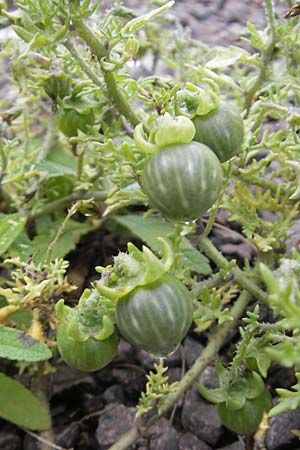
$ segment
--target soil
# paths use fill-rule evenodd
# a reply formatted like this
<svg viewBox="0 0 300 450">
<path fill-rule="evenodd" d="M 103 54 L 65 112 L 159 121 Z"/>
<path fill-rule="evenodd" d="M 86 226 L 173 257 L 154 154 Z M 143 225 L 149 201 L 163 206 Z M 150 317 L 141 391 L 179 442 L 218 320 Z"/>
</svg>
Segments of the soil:
<svg viewBox="0 0 300 450">
<path fill-rule="evenodd" d="M 80 450 L 106 450 L 127 430 L 132 426 L 135 415 L 135 407 L 141 391 L 145 388 L 147 371 L 152 368 L 155 361 L 146 353 L 135 349 L 121 339 L 117 356 L 109 366 L 92 374 L 86 374 L 72 369 L 57 360 L 57 370 L 50 376 L 51 392 L 51 411 L 57 448 Z M 252 437 L 244 439 L 224 428 L 218 418 L 215 406 L 203 400 L 199 395 L 196 383 L 185 397 L 179 401 L 171 415 L 162 419 L 145 433 L 131 449 L 142 450 L 206 450 L 215 449 L 232 450 L 253 449 Z M 183 25 L 191 28 L 193 37 L 212 45 L 240 45 L 239 36 L 244 32 L 247 21 L 262 27 L 265 22 L 262 0 L 177 0 L 174 10 Z M 79 287 L 78 294 L 92 280 L 94 266 L 100 257 L 104 264 L 109 262 L 108 255 L 114 254 L 120 249 L 126 248 L 126 238 L 103 231 L 96 235 L 88 236 L 80 243 L 78 250 L 70 255 L 71 271 L 70 275 Z M 241 265 L 245 258 L 251 262 L 255 256 L 253 248 L 244 242 L 238 227 L 227 224 L 225 212 L 221 211 L 217 221 L 226 228 L 215 228 L 211 236 L 214 243 L 227 258 L 236 258 Z M 300 448 L 299 440 L 288 430 L 300 428 L 300 411 L 292 411 L 271 419 L 265 445 L 265 450 L 288 450 Z M 201 353 L 206 343 L 205 332 L 200 335 L 191 331 L 182 344 L 181 348 L 165 361 L 171 381 L 178 380 Z M 38 448 L 37 438 L 4 421 L 0 421 L 0 450 L 34 450 Z M 271 393 L 274 386 L 285 387 L 293 384 L 293 373 L 289 370 L 273 367 L 269 376 Z M 200 379 L 209 387 L 216 387 L 217 383 L 214 367 L 208 366 Z M 222 350 L 220 357 L 226 362 L 226 355 L 232 353 L 232 345 L 237 337 L 237 331 L 233 330 L 229 340 Z M 8 371 L 7 362 L 3 361 L 0 368 Z M 280 11 L 288 9 L 281 4 Z M 127 1 L 128 7 L 133 2 Z"/>
</svg>

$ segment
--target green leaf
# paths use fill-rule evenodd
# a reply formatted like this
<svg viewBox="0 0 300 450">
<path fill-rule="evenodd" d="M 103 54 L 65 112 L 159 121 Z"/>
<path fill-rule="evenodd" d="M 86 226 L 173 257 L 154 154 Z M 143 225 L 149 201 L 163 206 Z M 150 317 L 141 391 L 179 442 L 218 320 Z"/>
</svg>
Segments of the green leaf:
<svg viewBox="0 0 300 450">
<path fill-rule="evenodd" d="M 23 328 L 24 326 L 27 330 L 29 328 L 32 320 L 32 315 L 30 311 L 26 309 L 20 308 L 15 312 L 10 315 L 8 319 L 10 323 L 16 324 L 19 328 Z"/>
<path fill-rule="evenodd" d="M 133 235 L 144 241 L 152 250 L 156 252 L 160 250 L 160 245 L 157 239 L 158 237 L 167 238 L 173 231 L 172 225 L 158 218 L 149 217 L 145 218 L 141 216 L 132 214 L 121 216 L 115 216 L 113 219 L 128 229 L 131 233 Z M 179 247 L 180 255 L 179 261 L 182 266 L 187 266 L 191 270 L 198 273 L 206 275 L 211 274 L 211 269 L 207 259 L 198 251 L 194 248 L 186 238 L 183 238 Z"/>
<path fill-rule="evenodd" d="M 18 213 L 6 215 L 2 214 L 0 216 L 0 256 L 4 253 L 16 239 L 23 230 L 25 226 L 27 219 L 25 215 Z"/>
<path fill-rule="evenodd" d="M 175 2 L 171 0 L 164 5 L 150 12 L 133 19 L 128 22 L 123 29 L 124 33 L 132 33 L 140 28 L 146 24 L 154 18 L 172 7 L 173 6 Z"/>
<path fill-rule="evenodd" d="M 37 220 L 37 236 L 31 241 L 25 232 L 21 234 L 11 247 L 11 252 L 12 256 L 19 256 L 22 261 L 26 261 L 29 257 L 33 255 L 33 259 L 36 264 L 44 262 L 49 245 L 54 239 L 58 230 L 61 225 L 61 220 L 54 222 L 47 216 Z M 82 223 L 70 220 L 67 224 L 60 238 L 54 248 L 52 255 L 52 260 L 58 258 L 62 258 L 72 250 L 74 249 L 81 236 L 93 230 L 98 226 L 97 223 L 91 224 L 90 222 Z"/>
<path fill-rule="evenodd" d="M 269 412 L 269 417 L 272 417 L 285 412 L 297 409 L 300 405 L 300 394 L 298 390 L 296 392 L 292 391 L 289 391 L 285 389 L 276 389 L 277 394 L 280 396 L 280 400 L 278 404 L 273 407 Z M 295 385 L 298 387 L 299 387 L 299 385 Z M 296 387 L 294 386 L 293 386 L 294 389 Z"/>
<path fill-rule="evenodd" d="M 0 326 L 0 357 L 9 359 L 14 360 L 32 362 L 47 360 L 53 355 L 46 344 L 34 339 L 30 336 L 19 330 L 3 326 Z"/>
<path fill-rule="evenodd" d="M 48 177 L 52 177 L 64 175 L 69 175 L 76 176 L 76 172 L 77 171 L 72 168 L 53 161 L 45 160 L 43 160 L 35 166 L 36 169 L 42 172 L 46 172 L 48 176 Z"/>
<path fill-rule="evenodd" d="M 8 377 L 4 374 L 0 372 L 0 417 L 22 427 L 23 427 L 33 430 L 46 430 L 50 428 L 51 424 L 51 420 L 48 413 L 45 409 L 40 401 L 26 388 L 20 383 Z"/>
<path fill-rule="evenodd" d="M 44 161 L 51 161 L 71 170 L 76 174 L 76 170 L 77 166 L 76 158 L 70 154 L 65 152 L 60 146 L 54 146 L 47 155 L 47 159 Z"/>
<path fill-rule="evenodd" d="M 243 56 L 248 56 L 249 54 L 246 50 L 233 46 L 228 47 L 230 48 L 222 49 L 217 51 L 217 55 L 205 65 L 206 68 L 211 69 L 217 69 L 226 67 L 234 64 L 238 61 L 240 61 Z"/>
</svg>

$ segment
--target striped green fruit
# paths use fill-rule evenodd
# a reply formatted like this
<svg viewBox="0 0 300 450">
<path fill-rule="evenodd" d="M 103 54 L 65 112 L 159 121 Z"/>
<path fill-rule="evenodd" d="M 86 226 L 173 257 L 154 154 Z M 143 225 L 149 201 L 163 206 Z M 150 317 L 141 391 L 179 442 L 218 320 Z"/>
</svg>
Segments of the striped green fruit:
<svg viewBox="0 0 300 450">
<path fill-rule="evenodd" d="M 90 372 L 98 370 L 109 364 L 116 354 L 118 343 L 118 338 L 116 332 L 115 332 L 105 340 L 97 340 L 90 336 L 86 341 L 82 342 L 77 341 L 68 334 L 68 324 L 66 320 L 62 320 L 59 325 L 57 331 L 57 341 L 59 353 L 64 361 L 71 367 L 83 371 Z"/>
<path fill-rule="evenodd" d="M 73 109 L 68 109 L 60 108 L 57 114 L 57 120 L 58 128 L 68 137 L 73 137 L 78 135 L 78 129 L 86 133 L 88 129 L 87 125 L 94 125 L 95 118 L 93 110 L 91 108 L 86 114 L 82 114 Z"/>
<path fill-rule="evenodd" d="M 211 207 L 218 197 L 221 189 L 222 181 L 222 169 L 219 161 L 214 152 L 204 145 L 197 142 L 189 142 L 191 143 L 166 146 L 151 155 L 144 168 L 141 181 L 143 189 L 149 199 L 150 205 L 158 209 L 166 216 L 170 219 L 180 222 L 186 222 L 194 220 L 198 218 Z"/>
<path fill-rule="evenodd" d="M 272 397 L 265 387 L 258 397 L 251 399 L 246 399 L 242 408 L 238 409 L 230 409 L 226 404 L 226 402 L 219 403 L 217 406 L 217 411 L 220 418 L 224 425 L 229 429 L 237 433 L 241 434 L 254 433 L 258 428 L 263 416 L 263 413 L 269 411 L 272 406 Z"/>
<path fill-rule="evenodd" d="M 220 102 L 218 108 L 215 109 L 204 115 L 199 115 L 194 118 L 193 121 L 196 131 L 194 138 L 195 141 L 205 144 L 215 152 L 221 162 L 224 162 L 228 160 L 236 154 L 240 148 L 244 137 L 244 123 L 237 108 L 231 104 L 223 102 Z"/>
<path fill-rule="evenodd" d="M 127 295 L 119 299 L 116 308 L 116 323 L 119 330 L 123 337 L 130 343 L 136 347 L 144 350 L 156 357 L 165 357 L 174 352 L 187 333 L 192 322 L 193 316 L 193 308 L 191 295 L 184 285 L 172 275 L 165 275 L 158 280 L 152 283 L 138 287 Z"/>
</svg>

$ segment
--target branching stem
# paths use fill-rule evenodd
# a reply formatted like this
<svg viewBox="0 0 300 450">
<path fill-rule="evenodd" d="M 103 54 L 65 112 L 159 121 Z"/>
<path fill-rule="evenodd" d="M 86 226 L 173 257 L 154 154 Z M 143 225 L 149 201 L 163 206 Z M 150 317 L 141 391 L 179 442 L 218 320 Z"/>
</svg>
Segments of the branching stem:
<svg viewBox="0 0 300 450">
<path fill-rule="evenodd" d="M 247 94 L 244 103 L 244 108 L 246 111 L 246 116 L 247 118 L 254 98 L 257 93 L 261 88 L 266 78 L 269 64 L 272 60 L 273 55 L 276 42 L 276 30 L 274 10 L 273 0 L 266 0 L 266 9 L 269 23 L 271 31 L 271 37 L 269 42 L 262 54 L 262 58 L 259 72 L 256 79 Z"/>
<path fill-rule="evenodd" d="M 281 193 L 284 195 L 288 194 L 292 194 L 286 186 L 282 184 L 277 184 L 269 180 L 264 179 L 252 174 L 250 175 L 242 173 L 237 169 L 234 169 L 231 175 L 249 184 L 252 184 L 261 187 L 266 190 L 268 190 L 274 193 L 278 193 L 278 189 L 280 188 Z"/>
<path fill-rule="evenodd" d="M 102 87 L 103 85 L 103 81 L 99 78 L 97 76 L 90 68 L 88 64 L 86 62 L 82 57 L 77 49 L 70 40 L 68 40 L 64 42 L 64 46 L 66 47 L 73 57 L 78 63 L 82 70 L 86 73 L 96 86 Z"/>
<path fill-rule="evenodd" d="M 123 94 L 120 90 L 116 82 L 115 76 L 113 72 L 102 69 L 104 78 L 108 91 L 114 102 L 116 106 L 119 111 L 134 127 L 140 123 L 140 119 L 131 106 L 126 100 Z M 93 51 L 99 61 L 100 65 L 103 58 L 107 57 L 107 51 L 105 47 L 102 43 L 89 27 L 82 21 L 82 20 L 78 19 L 73 21 L 73 25 L 77 31 L 79 35 Z"/>
<path fill-rule="evenodd" d="M 33 220 L 43 216 L 48 215 L 55 212 L 68 206 L 74 202 L 80 200 L 87 200 L 93 198 L 96 200 L 104 201 L 107 197 L 108 193 L 107 191 L 98 191 L 100 192 L 81 193 L 77 193 L 68 195 L 45 205 L 32 211 L 28 215 L 28 221 Z"/>
<path fill-rule="evenodd" d="M 197 243 L 202 250 L 206 255 L 209 258 L 220 268 L 226 271 L 231 270 L 234 275 L 236 283 L 243 289 L 247 290 L 250 294 L 258 300 L 265 304 L 268 304 L 268 297 L 266 293 L 256 285 L 254 281 L 250 280 L 252 279 L 240 269 L 237 266 L 231 269 L 232 265 L 226 259 L 217 249 L 206 236 L 201 235 L 197 237 Z"/>
</svg>

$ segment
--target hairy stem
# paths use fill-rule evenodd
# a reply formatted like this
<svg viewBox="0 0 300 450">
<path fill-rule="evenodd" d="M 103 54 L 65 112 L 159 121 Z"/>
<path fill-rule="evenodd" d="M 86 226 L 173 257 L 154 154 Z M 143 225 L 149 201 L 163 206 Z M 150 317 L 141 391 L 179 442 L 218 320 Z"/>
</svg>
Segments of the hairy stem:
<svg viewBox="0 0 300 450">
<path fill-rule="evenodd" d="M 252 174 L 250 175 L 242 173 L 237 169 L 234 169 L 232 173 L 233 176 L 249 184 L 252 184 L 261 187 L 266 190 L 268 190 L 274 193 L 278 193 L 278 189 L 280 189 L 280 192 L 284 195 L 292 194 L 288 188 L 284 185 L 275 183 L 269 180 L 264 179 Z"/>
<path fill-rule="evenodd" d="M 119 111 L 134 127 L 140 123 L 140 119 L 131 106 L 127 101 L 116 82 L 114 73 L 110 71 L 107 71 L 102 68 L 104 78 L 109 94 L 112 98 L 116 106 Z M 102 59 L 108 56 L 106 48 L 98 38 L 88 26 L 81 20 L 78 19 L 73 21 L 73 25 L 77 31 L 79 35 L 93 51 L 97 57 L 100 63 Z"/>
<path fill-rule="evenodd" d="M 85 200 L 92 199 L 103 201 L 107 198 L 108 192 L 106 191 L 98 191 L 100 192 L 82 193 L 77 193 L 68 195 L 45 205 L 36 209 L 31 211 L 28 215 L 28 220 L 34 220 L 38 218 L 55 212 L 68 206 L 74 202 L 80 200 Z"/>
<path fill-rule="evenodd" d="M 262 54 L 262 58 L 259 72 L 256 79 L 247 94 L 244 103 L 244 108 L 246 111 L 246 116 L 247 118 L 254 98 L 257 93 L 261 88 L 266 78 L 269 64 L 272 60 L 274 50 L 276 43 L 276 33 L 275 18 L 273 0 L 266 0 L 266 9 L 268 20 L 270 26 L 271 32 L 271 37 L 269 42 Z"/>
<path fill-rule="evenodd" d="M 73 57 L 78 63 L 81 68 L 89 77 L 94 83 L 96 85 L 100 87 L 102 87 L 103 83 L 101 79 L 98 78 L 96 74 L 92 71 L 90 67 L 82 57 L 77 49 L 70 40 L 64 41 L 64 45 L 69 51 Z"/>
<path fill-rule="evenodd" d="M 274 4 L 273 0 L 265 0 L 265 5 L 267 16 L 268 22 L 270 26 L 273 39 L 274 37 L 275 39 L 277 32 L 276 33 L 275 17 L 275 11 Z"/>
<path fill-rule="evenodd" d="M 190 370 L 186 373 L 179 383 L 176 392 L 168 395 L 160 411 L 160 413 L 153 416 L 144 423 L 142 421 L 138 420 L 132 428 L 119 439 L 109 450 L 125 450 L 136 441 L 143 431 L 156 422 L 163 415 L 174 406 L 174 405 L 190 387 L 193 383 L 201 374 L 207 366 L 210 363 L 214 360 L 219 350 L 226 341 L 231 329 L 238 322 L 251 298 L 251 295 L 246 291 L 242 291 L 239 297 L 231 310 L 231 316 L 233 320 L 224 323 L 218 326 L 212 335 L 206 347 Z"/>
<path fill-rule="evenodd" d="M 268 297 L 266 293 L 256 285 L 247 274 L 237 267 L 232 268 L 232 265 L 226 259 L 217 249 L 206 236 L 201 235 L 197 237 L 197 243 L 201 249 L 206 255 L 209 258 L 220 268 L 226 271 L 231 269 L 234 275 L 236 283 L 243 289 L 247 291 L 254 297 L 265 304 L 268 304 Z"/>
<path fill-rule="evenodd" d="M 63 233 L 68 222 L 72 216 L 77 210 L 76 204 L 75 204 L 69 209 L 68 213 L 65 218 L 58 230 L 55 237 L 51 243 L 50 244 L 47 251 L 46 258 L 45 260 L 46 264 L 49 264 L 51 260 L 52 254 L 56 244 L 60 238 Z"/>
</svg>

